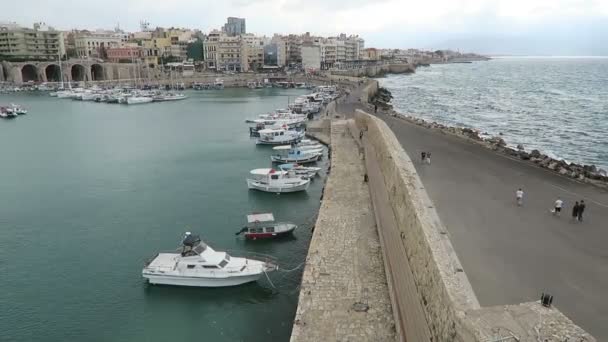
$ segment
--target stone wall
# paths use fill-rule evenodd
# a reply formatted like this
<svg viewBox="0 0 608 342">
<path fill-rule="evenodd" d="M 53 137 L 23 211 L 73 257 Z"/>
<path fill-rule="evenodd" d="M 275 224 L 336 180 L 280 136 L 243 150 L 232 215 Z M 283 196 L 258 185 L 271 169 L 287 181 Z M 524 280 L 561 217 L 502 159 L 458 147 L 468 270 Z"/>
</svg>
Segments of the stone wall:
<svg viewBox="0 0 608 342">
<path fill-rule="evenodd" d="M 415 67 L 413 64 L 403 63 L 399 63 L 397 64 L 383 64 L 366 66 L 358 68 L 346 70 L 333 70 L 330 72 L 334 75 L 354 77 L 379 77 L 385 74 L 390 73 L 411 73 L 415 72 Z"/>
<path fill-rule="evenodd" d="M 536 340 L 542 334 L 542 341 L 563 341 L 567 339 L 584 341 L 596 341 L 555 308 L 546 308 L 535 302 L 515 305 L 489 308 L 481 308 L 460 262 L 450 241 L 449 233 L 439 218 L 432 202 L 428 196 L 411 160 L 387 125 L 381 120 L 362 111 L 358 110 L 356 114 L 356 121 L 359 128 L 367 131 L 367 139 L 374 148 L 376 159 L 380 167 L 400 233 L 402 243 L 406 251 L 407 260 L 391 260 L 394 264 L 408 262 L 411 269 L 432 337 L 434 341 L 491 341 L 507 330 L 522 341 Z M 543 321 L 534 320 L 530 317 L 544 317 Z"/>
<path fill-rule="evenodd" d="M 366 82 L 368 83 L 363 87 L 361 91 L 360 102 L 363 103 L 368 103 L 371 98 L 377 93 L 379 88 L 379 82 L 375 80 L 371 80 Z"/>
</svg>

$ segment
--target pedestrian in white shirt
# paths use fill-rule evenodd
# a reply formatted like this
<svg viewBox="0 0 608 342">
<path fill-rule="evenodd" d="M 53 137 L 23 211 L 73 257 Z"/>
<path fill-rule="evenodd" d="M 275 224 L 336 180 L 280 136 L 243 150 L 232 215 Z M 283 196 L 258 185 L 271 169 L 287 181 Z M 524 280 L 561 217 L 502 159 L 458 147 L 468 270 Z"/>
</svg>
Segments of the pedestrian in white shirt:
<svg viewBox="0 0 608 342">
<path fill-rule="evenodd" d="M 560 216 L 563 203 L 563 201 L 558 197 L 559 198 L 555 201 L 554 208 L 552 211 L 553 214 L 559 216 Z"/>
<path fill-rule="evenodd" d="M 516 192 L 516 201 L 518 206 L 522 206 L 523 204 L 523 199 L 524 193 L 522 189 L 520 187 Z"/>
</svg>

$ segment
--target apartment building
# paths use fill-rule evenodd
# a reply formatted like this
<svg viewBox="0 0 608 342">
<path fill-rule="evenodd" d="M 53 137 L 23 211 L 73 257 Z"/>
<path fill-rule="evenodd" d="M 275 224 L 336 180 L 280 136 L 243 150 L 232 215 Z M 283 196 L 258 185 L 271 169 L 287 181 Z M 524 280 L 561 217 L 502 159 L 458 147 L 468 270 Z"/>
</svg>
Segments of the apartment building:
<svg viewBox="0 0 608 342">
<path fill-rule="evenodd" d="M 43 23 L 38 23 L 34 24 L 33 28 L 25 28 L 13 23 L 3 24 L 0 23 L 0 60 L 11 60 L 15 61 L 24 60 L 55 60 L 60 56 L 65 56 L 65 49 L 63 33 L 52 28 Z"/>
<path fill-rule="evenodd" d="M 119 32 L 98 30 L 96 31 L 81 31 L 75 34 L 74 41 L 77 58 L 103 58 L 107 57 L 105 51 L 108 49 L 122 47 L 128 39 L 128 34 Z"/>
</svg>

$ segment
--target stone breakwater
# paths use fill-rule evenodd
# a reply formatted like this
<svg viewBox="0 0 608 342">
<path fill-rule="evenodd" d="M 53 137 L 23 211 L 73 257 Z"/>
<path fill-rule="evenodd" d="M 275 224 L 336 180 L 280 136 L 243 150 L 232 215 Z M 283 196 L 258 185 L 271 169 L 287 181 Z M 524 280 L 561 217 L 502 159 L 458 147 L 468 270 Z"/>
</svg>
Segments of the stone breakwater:
<svg viewBox="0 0 608 342">
<path fill-rule="evenodd" d="M 376 95 L 371 98 L 370 102 L 390 115 L 430 129 L 435 129 L 447 134 L 451 134 L 471 140 L 504 155 L 524 161 L 532 163 L 542 168 L 553 171 L 561 175 L 577 180 L 593 184 L 604 188 L 608 188 L 608 172 L 594 165 L 583 165 L 575 163 L 569 163 L 561 159 L 552 158 L 538 150 L 526 151 L 524 146 L 520 144 L 513 148 L 508 146 L 507 142 L 500 136 L 492 136 L 475 129 L 450 126 L 435 122 L 431 122 L 411 115 L 406 115 L 395 111 L 390 103 L 392 96 L 389 90 L 380 87 Z"/>
</svg>

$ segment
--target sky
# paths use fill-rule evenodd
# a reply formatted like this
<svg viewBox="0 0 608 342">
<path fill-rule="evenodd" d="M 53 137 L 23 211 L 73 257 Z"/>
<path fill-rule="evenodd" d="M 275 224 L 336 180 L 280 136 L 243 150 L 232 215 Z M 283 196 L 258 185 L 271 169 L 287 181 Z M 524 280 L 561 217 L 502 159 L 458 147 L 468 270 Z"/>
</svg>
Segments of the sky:
<svg viewBox="0 0 608 342">
<path fill-rule="evenodd" d="M 221 27 L 228 16 L 244 17 L 247 21 L 247 31 L 258 34 L 310 32 L 314 34 L 327 36 L 341 33 L 358 34 L 366 40 L 366 47 L 393 48 L 450 49 L 492 54 L 535 55 L 608 55 L 608 0 L 223 0 L 63 0 L 59 1 L 39 0 L 7 0 L 1 5 L 0 22 L 14 22 L 29 26 L 34 22 L 42 21 L 59 29 L 93 29 L 98 28 L 111 29 L 118 25 L 128 31 L 138 30 L 140 21 L 145 20 L 152 26 L 197 28 L 205 32 Z"/>
</svg>

